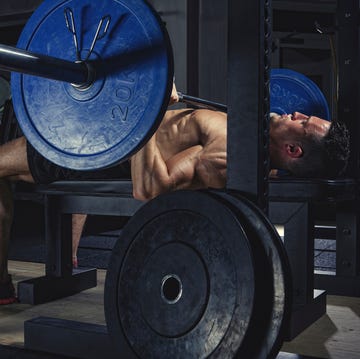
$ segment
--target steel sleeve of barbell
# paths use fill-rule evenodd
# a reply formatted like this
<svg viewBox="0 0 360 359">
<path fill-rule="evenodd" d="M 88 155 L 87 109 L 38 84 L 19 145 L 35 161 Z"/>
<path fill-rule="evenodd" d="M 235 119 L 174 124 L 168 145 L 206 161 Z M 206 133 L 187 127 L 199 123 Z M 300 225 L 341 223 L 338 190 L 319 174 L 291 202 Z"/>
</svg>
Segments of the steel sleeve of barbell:
<svg viewBox="0 0 360 359">
<path fill-rule="evenodd" d="M 89 70 L 87 65 L 82 62 L 73 62 L 45 55 L 42 55 L 18 48 L 5 45 L 0 45 L 0 68 L 7 71 L 13 71 L 26 74 L 67 82 L 80 86 L 89 82 Z"/>
</svg>

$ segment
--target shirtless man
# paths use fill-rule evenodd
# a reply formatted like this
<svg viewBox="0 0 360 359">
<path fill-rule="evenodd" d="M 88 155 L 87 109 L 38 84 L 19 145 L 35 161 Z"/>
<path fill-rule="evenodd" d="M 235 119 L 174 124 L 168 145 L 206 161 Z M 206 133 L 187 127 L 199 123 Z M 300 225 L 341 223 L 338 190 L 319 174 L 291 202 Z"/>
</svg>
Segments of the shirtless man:
<svg viewBox="0 0 360 359">
<path fill-rule="evenodd" d="M 227 115 L 221 111 L 181 109 L 167 111 L 159 128 L 146 145 L 130 158 L 134 197 L 141 200 L 147 200 L 165 192 L 179 189 L 222 188 L 226 185 L 226 147 Z M 313 116 L 307 116 L 296 112 L 292 115 L 282 115 L 272 114 L 270 122 L 270 159 L 272 168 L 284 169 L 298 176 L 337 176 L 345 168 L 348 156 L 348 137 L 346 129 L 339 123 L 331 123 Z M 15 301 L 15 292 L 7 268 L 7 252 L 11 222 L 11 195 L 9 191 L 7 181 L 20 180 L 31 182 L 50 182 L 58 179 L 79 179 L 79 172 L 59 168 L 40 156 L 22 137 L 0 147 L 0 206 L 0 304 L 8 304 Z M 95 173 L 98 178 L 118 178 L 122 176 L 129 177 L 129 163 L 125 162 L 113 168 Z M 177 102 L 177 93 L 173 91 L 172 102 Z M 74 254 L 77 249 L 79 237 L 74 242 Z M 81 172 L 80 178 L 86 178 L 87 173 Z M 85 214 L 79 217 L 84 220 Z"/>
<path fill-rule="evenodd" d="M 151 138 L 145 146 L 132 157 L 131 164 L 131 172 L 135 198 L 142 200 L 147 200 L 167 191 L 186 188 L 190 189 L 207 188 L 223 188 L 226 183 L 226 141 L 227 117 L 226 113 L 207 110 L 185 110 L 168 111 L 155 135 Z M 279 115 L 272 112 L 270 122 L 270 143 L 269 147 L 271 168 L 283 169 L 300 177 L 337 177 L 345 168 L 349 154 L 348 134 L 344 126 L 338 123 L 332 123 L 314 116 L 309 116 L 296 112 L 291 115 Z"/>
</svg>

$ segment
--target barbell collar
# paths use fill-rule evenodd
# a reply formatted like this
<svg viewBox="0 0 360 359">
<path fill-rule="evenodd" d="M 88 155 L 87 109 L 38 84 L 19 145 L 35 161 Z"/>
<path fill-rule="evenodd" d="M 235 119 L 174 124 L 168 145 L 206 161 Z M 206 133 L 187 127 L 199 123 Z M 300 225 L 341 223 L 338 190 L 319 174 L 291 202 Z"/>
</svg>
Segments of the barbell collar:
<svg viewBox="0 0 360 359">
<path fill-rule="evenodd" d="M 94 72 L 88 63 L 82 62 L 73 62 L 45 55 L 38 54 L 33 52 L 1 44 L 0 47 L 0 68 L 4 70 L 18 72 L 24 74 L 34 75 L 40 77 L 67 82 L 72 84 L 78 88 L 86 88 L 94 81 Z"/>
</svg>

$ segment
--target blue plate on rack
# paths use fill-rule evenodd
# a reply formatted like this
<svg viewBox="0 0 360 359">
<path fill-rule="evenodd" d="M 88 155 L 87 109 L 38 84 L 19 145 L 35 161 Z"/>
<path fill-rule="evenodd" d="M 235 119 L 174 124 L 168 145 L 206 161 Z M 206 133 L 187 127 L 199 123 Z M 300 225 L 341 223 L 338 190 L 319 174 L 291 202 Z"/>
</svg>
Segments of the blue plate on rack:
<svg viewBox="0 0 360 359">
<path fill-rule="evenodd" d="M 307 77 L 295 71 L 287 69 L 271 69 L 270 94 L 270 111 L 280 114 L 290 114 L 294 112 L 300 112 L 307 115 L 313 115 L 330 121 L 330 113 L 327 101 L 319 87 L 311 80 Z"/>
</svg>

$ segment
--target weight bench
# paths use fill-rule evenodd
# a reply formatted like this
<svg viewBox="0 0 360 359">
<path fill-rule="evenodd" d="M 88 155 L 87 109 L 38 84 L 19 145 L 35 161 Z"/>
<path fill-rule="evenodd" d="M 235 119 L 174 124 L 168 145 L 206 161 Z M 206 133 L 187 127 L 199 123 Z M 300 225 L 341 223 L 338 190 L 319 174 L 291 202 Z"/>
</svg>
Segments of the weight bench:
<svg viewBox="0 0 360 359">
<path fill-rule="evenodd" d="M 14 199 L 19 200 L 33 200 L 42 201 L 44 206 L 46 255 L 45 264 L 45 275 L 41 277 L 27 280 L 18 283 L 18 294 L 20 302 L 31 304 L 39 304 L 71 295 L 96 286 L 96 269 L 72 269 L 71 213 L 78 213 L 120 216 L 130 217 L 143 203 L 132 198 L 132 186 L 130 181 L 114 180 L 111 181 L 61 181 L 46 185 L 33 185 L 25 183 L 16 183 L 14 190 Z"/>
</svg>

